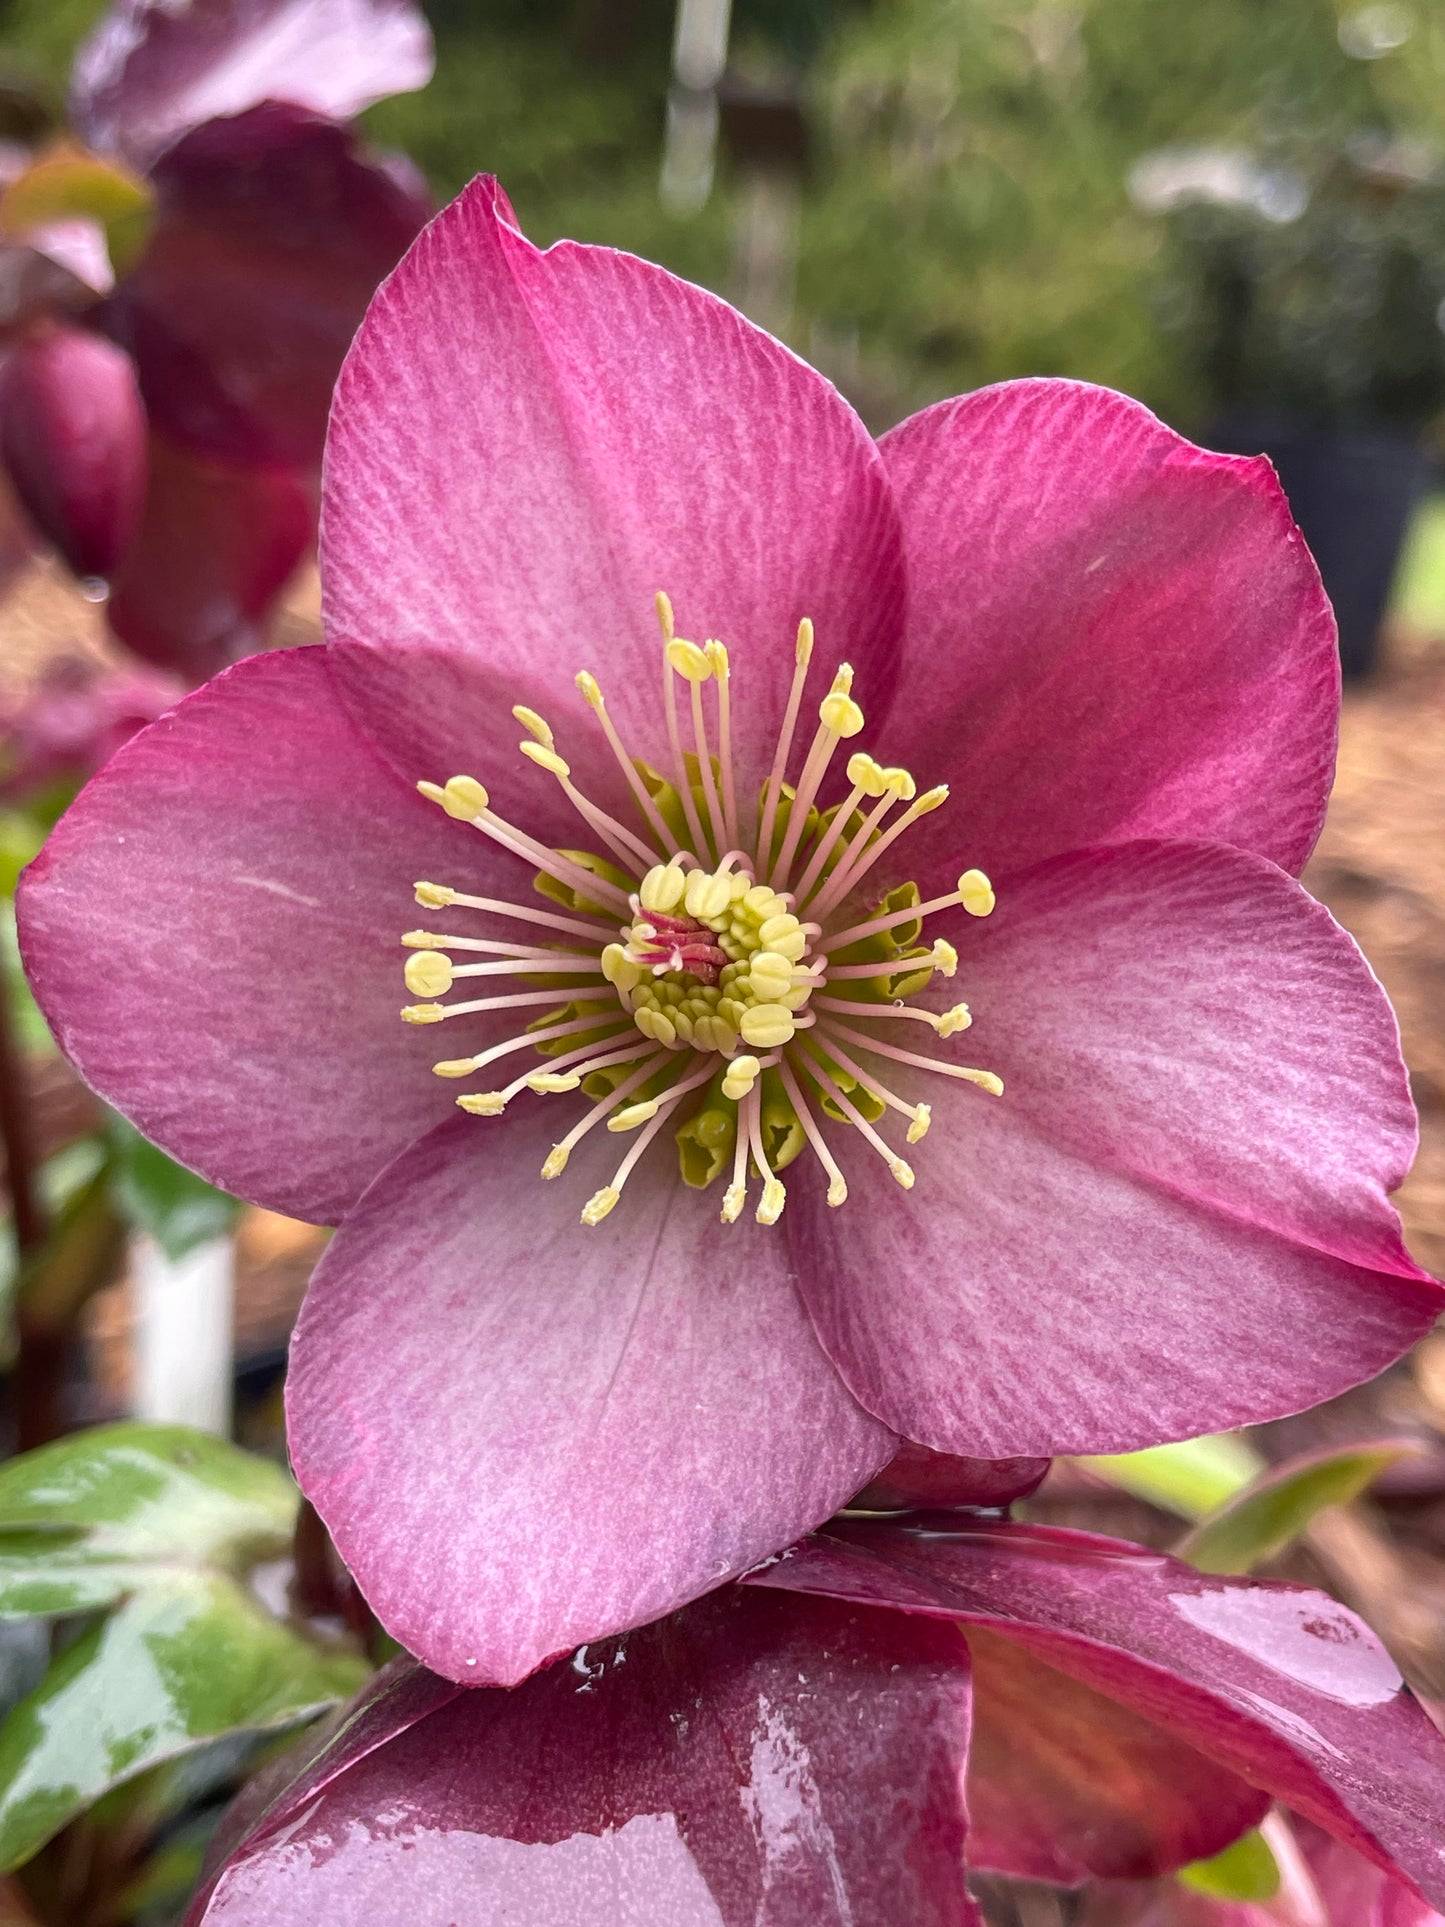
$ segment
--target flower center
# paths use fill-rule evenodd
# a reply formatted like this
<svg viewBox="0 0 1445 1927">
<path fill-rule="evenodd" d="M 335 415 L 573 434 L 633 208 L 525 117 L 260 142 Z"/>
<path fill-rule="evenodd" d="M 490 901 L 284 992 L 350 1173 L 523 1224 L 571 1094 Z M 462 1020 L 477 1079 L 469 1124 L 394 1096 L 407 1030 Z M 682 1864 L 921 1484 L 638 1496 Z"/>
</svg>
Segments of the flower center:
<svg viewBox="0 0 1445 1927">
<path fill-rule="evenodd" d="M 965 1003 L 938 1011 L 914 1001 L 938 976 L 953 977 L 958 955 L 947 942 L 919 943 L 925 918 L 953 906 L 986 917 L 995 898 L 981 870 L 964 871 L 952 892 L 925 903 L 909 882 L 858 909 L 867 876 L 914 822 L 947 800 L 943 785 L 919 794 L 911 774 L 859 752 L 847 757 L 848 795 L 826 810 L 817 801 L 838 747 L 865 727 L 845 663 L 819 705 L 817 727 L 795 782 L 787 779 L 814 644 L 811 622 L 799 625 L 793 679 L 768 780 L 745 825 L 731 754 L 731 662 L 721 642 L 699 645 L 675 634 L 671 602 L 659 594 L 663 696 L 672 766 L 666 775 L 627 753 L 589 671 L 576 678 L 633 796 L 636 828 L 606 811 L 580 791 L 545 719 L 522 704 L 512 711 L 527 733 L 520 751 L 559 782 L 595 847 L 553 850 L 494 813 L 486 787 L 469 775 L 417 786 L 433 801 L 536 869 L 533 888 L 556 909 L 478 897 L 432 882 L 417 883 L 417 900 L 428 909 L 453 905 L 535 928 L 529 941 L 408 931 L 405 979 L 413 994 L 435 1001 L 466 977 L 507 976 L 533 988 L 449 1003 L 426 1001 L 401 1012 L 412 1025 L 535 1008 L 519 1033 L 472 1056 L 436 1063 L 437 1075 L 462 1078 L 524 1050 L 546 1058 L 497 1089 L 464 1094 L 456 1102 L 474 1115 L 496 1116 L 524 1092 L 544 1096 L 580 1091 L 592 1104 L 551 1150 L 541 1176 L 558 1177 L 579 1141 L 596 1126 L 637 1135 L 612 1180 L 589 1198 L 581 1218 L 593 1225 L 610 1213 L 649 1144 L 671 1126 L 684 1181 L 701 1188 L 731 1170 L 721 1209 L 724 1223 L 741 1216 L 751 1178 L 762 1179 L 758 1221 L 776 1223 L 786 1198 L 779 1172 L 809 1149 L 826 1178 L 828 1203 L 842 1205 L 848 1188 L 824 1124 L 847 1126 L 910 1189 L 914 1171 L 876 1127 L 891 1112 L 907 1121 L 906 1142 L 916 1144 L 930 1127 L 930 1104 L 892 1086 L 943 1075 L 1001 1094 L 998 1077 L 900 1046 L 900 1024 L 922 1024 L 945 1040 L 971 1024 Z M 684 747 L 678 685 L 689 691 L 693 748 Z M 714 684 L 716 751 L 701 692 Z"/>
</svg>

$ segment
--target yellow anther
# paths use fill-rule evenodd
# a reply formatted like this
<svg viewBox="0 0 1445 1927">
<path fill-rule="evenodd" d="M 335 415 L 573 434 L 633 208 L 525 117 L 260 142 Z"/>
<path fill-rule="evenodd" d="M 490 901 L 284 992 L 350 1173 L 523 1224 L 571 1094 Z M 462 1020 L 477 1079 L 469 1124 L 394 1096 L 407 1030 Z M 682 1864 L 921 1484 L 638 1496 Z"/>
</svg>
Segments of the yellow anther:
<svg viewBox="0 0 1445 1927">
<path fill-rule="evenodd" d="M 807 940 L 796 917 L 790 913 L 785 912 L 766 918 L 758 929 L 759 942 L 763 949 L 778 954 L 793 962 L 800 960 L 807 947 Z"/>
<path fill-rule="evenodd" d="M 448 814 L 462 821 L 473 821 L 489 808 L 489 795 L 484 785 L 473 776 L 460 775 L 449 778 L 445 786 L 442 803 Z"/>
<path fill-rule="evenodd" d="M 553 749 L 541 742 L 528 740 L 519 744 L 520 752 L 536 765 L 559 778 L 566 779 L 570 777 L 570 765 Z"/>
<path fill-rule="evenodd" d="M 453 966 L 449 958 L 435 949 L 416 950 L 406 961 L 404 975 L 407 988 L 418 997 L 437 998 L 451 988 L 453 980 Z"/>
<path fill-rule="evenodd" d="M 782 1181 L 772 1176 L 765 1183 L 761 1200 L 755 1214 L 757 1223 L 767 1226 L 775 1225 L 782 1213 L 786 1198 L 786 1191 Z"/>
<path fill-rule="evenodd" d="M 949 794 L 948 784 L 940 784 L 924 793 L 913 805 L 914 816 L 920 816 L 936 810 L 947 801 Z"/>
<path fill-rule="evenodd" d="M 853 738 L 864 728 L 864 716 L 860 706 L 847 695 L 831 692 L 820 705 L 819 716 L 824 727 L 843 738 Z"/>
<path fill-rule="evenodd" d="M 740 1055 L 730 1061 L 721 1086 L 722 1095 L 735 1103 L 748 1095 L 761 1072 L 759 1060 L 753 1055 Z"/>
<path fill-rule="evenodd" d="M 505 1099 L 500 1091 L 488 1093 L 465 1094 L 456 1098 L 456 1105 L 471 1114 L 486 1117 L 500 1115 L 505 1108 Z"/>
<path fill-rule="evenodd" d="M 776 1003 L 764 1003 L 755 1005 L 744 1011 L 739 1026 L 741 1037 L 749 1044 L 763 1048 L 775 1048 L 788 1043 L 795 1033 L 796 1027 L 793 1013 L 784 1006 Z"/>
<path fill-rule="evenodd" d="M 562 1173 L 566 1166 L 570 1153 L 568 1147 L 560 1144 L 553 1147 L 545 1160 L 541 1170 L 542 1178 L 548 1180 L 554 1179 Z"/>
<path fill-rule="evenodd" d="M 474 821 L 489 807 L 489 795 L 485 788 L 477 779 L 466 776 L 453 776 L 443 787 L 427 781 L 419 781 L 416 786 L 422 794 L 441 805 L 447 814 L 459 820 Z"/>
<path fill-rule="evenodd" d="M 535 1072 L 527 1078 L 527 1087 L 537 1094 L 557 1094 L 571 1091 L 579 1087 L 581 1080 L 575 1073 L 559 1073 Z"/>
<path fill-rule="evenodd" d="M 719 918 L 729 907 L 732 894 L 732 873 L 716 874 L 696 869 L 687 875 L 684 901 L 688 914 L 699 919 Z"/>
<path fill-rule="evenodd" d="M 849 759 L 846 766 L 848 781 L 872 798 L 882 797 L 887 787 L 887 771 L 867 752 L 856 752 Z"/>
<path fill-rule="evenodd" d="M 438 1003 L 426 1003 L 404 1007 L 400 1012 L 403 1022 L 416 1025 L 425 1025 L 442 1021 L 446 1015 L 446 1009 Z"/>
<path fill-rule="evenodd" d="M 1003 1082 L 995 1073 L 977 1070 L 961 1070 L 959 1074 L 980 1088 L 995 1096 L 1002 1096 L 1004 1087 Z"/>
<path fill-rule="evenodd" d="M 581 1222 L 589 1227 L 597 1225 L 609 1214 L 618 1202 L 621 1194 L 616 1188 L 609 1186 L 600 1189 L 591 1197 L 581 1213 Z"/>
<path fill-rule="evenodd" d="M 575 680 L 576 686 L 589 705 L 595 709 L 603 708 L 603 698 L 599 683 L 591 672 L 584 670 L 577 673 Z"/>
<path fill-rule="evenodd" d="M 977 917 L 985 917 L 991 913 L 996 903 L 995 893 L 986 874 L 977 869 L 969 869 L 958 878 L 957 889 L 963 908 L 970 914 Z"/>
<path fill-rule="evenodd" d="M 763 950 L 755 953 L 750 961 L 749 980 L 755 992 L 764 1000 L 776 1001 L 793 986 L 793 961 L 779 951 Z"/>
<path fill-rule="evenodd" d="M 607 1130 L 617 1133 L 631 1131 L 654 1117 L 660 1108 L 660 1099 L 650 1099 L 630 1104 L 607 1119 Z"/>
<path fill-rule="evenodd" d="M 633 1011 L 635 1025 L 642 1033 L 657 1042 L 669 1047 L 676 1041 L 677 1031 L 670 1019 L 659 1011 L 648 1006 L 643 1006 Z"/>
<path fill-rule="evenodd" d="M 910 772 L 900 766 L 888 766 L 882 773 L 885 785 L 900 800 L 907 802 L 913 801 L 917 792 L 916 783 Z"/>
<path fill-rule="evenodd" d="M 741 1215 L 745 1202 L 745 1188 L 739 1184 L 731 1184 L 725 1192 L 720 1214 L 721 1222 L 728 1224 L 734 1223 Z"/>
<path fill-rule="evenodd" d="M 969 1028 L 972 1022 L 971 1013 L 967 1004 L 960 1003 L 936 1018 L 936 1028 L 940 1037 L 947 1038 Z"/>
<path fill-rule="evenodd" d="M 603 948 L 600 959 L 603 977 L 621 992 L 630 992 L 642 979 L 645 974 L 641 966 L 628 955 L 622 944 L 614 942 Z"/>
<path fill-rule="evenodd" d="M 664 591 L 658 590 L 655 596 L 655 606 L 658 620 L 665 642 L 671 641 L 674 634 L 674 612 L 670 599 Z"/>
<path fill-rule="evenodd" d="M 639 900 L 644 910 L 665 914 L 674 910 L 682 900 L 685 892 L 687 879 L 679 864 L 656 865 L 645 874 L 639 887 Z"/>
<path fill-rule="evenodd" d="M 555 738 L 552 729 L 536 711 L 526 705 L 513 705 L 512 713 L 514 717 L 529 733 L 539 743 L 549 748 L 553 746 Z"/>
<path fill-rule="evenodd" d="M 470 1075 L 476 1067 L 473 1058 L 455 1060 L 445 1060 L 435 1063 L 432 1067 L 433 1074 L 446 1078 L 456 1078 Z"/>
<path fill-rule="evenodd" d="M 402 945 L 414 949 L 439 949 L 445 947 L 446 938 L 421 929 L 404 933 L 401 938 Z"/>
<path fill-rule="evenodd" d="M 934 942 L 930 960 L 933 967 L 946 977 L 951 978 L 955 975 L 958 961 L 958 954 L 955 948 L 945 940 L 939 939 Z"/>
<path fill-rule="evenodd" d="M 839 665 L 830 689 L 830 694 L 837 696 L 850 696 L 856 674 L 851 664 L 844 662 Z"/>
<path fill-rule="evenodd" d="M 690 682 L 701 684 L 712 676 L 712 663 L 706 651 L 694 642 L 679 637 L 670 637 L 665 646 L 665 653 L 668 664 L 677 673 Z"/>
<path fill-rule="evenodd" d="M 915 1181 L 915 1174 L 906 1161 L 899 1157 L 890 1161 L 890 1171 L 896 1182 L 903 1188 L 907 1190 L 913 1188 Z"/>
<path fill-rule="evenodd" d="M 926 1134 L 931 1124 L 931 1106 L 925 1103 L 921 1103 L 915 1106 L 907 1134 L 907 1141 L 911 1144 L 919 1142 Z"/>
<path fill-rule="evenodd" d="M 795 662 L 800 665 L 807 664 L 812 654 L 814 643 L 814 628 L 811 618 L 805 617 L 799 621 L 795 647 Z"/>
<path fill-rule="evenodd" d="M 729 654 L 725 645 L 720 640 L 710 639 L 704 645 L 714 676 L 720 681 L 727 681 L 730 676 Z"/>
<path fill-rule="evenodd" d="M 848 1194 L 846 1182 L 842 1175 L 838 1173 L 830 1182 L 827 1194 L 827 1202 L 830 1207 L 837 1208 L 846 1202 Z"/>
<path fill-rule="evenodd" d="M 456 901 L 457 892 L 448 887 L 421 880 L 414 885 L 414 891 L 417 902 L 423 907 L 432 908 L 446 907 Z"/>
</svg>

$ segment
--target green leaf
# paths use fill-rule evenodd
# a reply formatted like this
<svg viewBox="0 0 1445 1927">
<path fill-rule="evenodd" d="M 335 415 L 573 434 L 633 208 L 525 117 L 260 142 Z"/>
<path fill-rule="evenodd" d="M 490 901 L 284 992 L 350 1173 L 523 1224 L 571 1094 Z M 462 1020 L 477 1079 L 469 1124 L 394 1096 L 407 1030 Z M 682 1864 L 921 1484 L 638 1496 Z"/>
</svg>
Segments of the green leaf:
<svg viewBox="0 0 1445 1927">
<path fill-rule="evenodd" d="M 104 231 L 111 262 L 118 276 L 131 266 L 143 248 L 154 220 L 155 195 L 148 183 L 119 166 L 64 142 L 40 157 L 0 195 L 0 228 L 10 237 L 23 237 L 28 229 L 67 219 L 85 218 L 95 221 Z"/>
<path fill-rule="evenodd" d="M 117 1196 L 131 1221 L 154 1238 L 168 1259 L 176 1264 L 197 1246 L 230 1232 L 242 1207 L 240 1201 L 216 1189 L 194 1173 L 175 1163 L 124 1119 L 114 1117 L 109 1130 L 117 1160 Z"/>
<path fill-rule="evenodd" d="M 148 1584 L 207 1567 L 233 1573 L 288 1550 L 297 1504 L 296 1488 L 278 1467 L 218 1439 L 183 1427 L 126 1423 L 79 1433 L 0 1465 L 0 1619 L 68 1613 L 104 1607 Z"/>
<path fill-rule="evenodd" d="M 1222 1505 L 1259 1475 L 1265 1462 L 1238 1434 L 1219 1434 L 1119 1455 L 1082 1457 L 1077 1461 L 1097 1476 L 1137 1497 L 1189 1519 L 1198 1519 Z"/>
<path fill-rule="evenodd" d="M 28 1260 L 18 1281 L 19 1300 L 28 1330 L 58 1333 L 67 1332 L 86 1301 L 115 1276 L 125 1245 L 125 1224 L 113 1204 L 110 1168 L 103 1164 L 87 1182 L 73 1190 L 55 1216 L 41 1248 Z"/>
<path fill-rule="evenodd" d="M 64 1825 L 110 1789 L 147 1768 L 229 1732 L 271 1729 L 299 1722 L 357 1690 L 370 1670 L 357 1656 L 323 1650 L 267 1614 L 235 1581 L 217 1573 L 177 1572 L 130 1600 L 59 1655 L 39 1687 L 0 1724 L 0 1872 L 22 1864 Z"/>
<path fill-rule="evenodd" d="M 1242 1574 L 1282 1549 L 1303 1532 L 1320 1510 L 1357 1498 L 1385 1468 L 1421 1450 L 1412 1440 L 1398 1439 L 1318 1452 L 1297 1458 L 1268 1471 L 1195 1527 L 1175 1548 L 1176 1554 L 1207 1573 Z"/>
<path fill-rule="evenodd" d="M 1212 1858 L 1194 1862 L 1179 1870 L 1176 1877 L 1181 1885 L 1195 1892 L 1213 1897 L 1244 1902 L 1270 1900 L 1278 1893 L 1281 1882 L 1279 1867 L 1268 1843 L 1257 1830 L 1248 1833 Z"/>
</svg>

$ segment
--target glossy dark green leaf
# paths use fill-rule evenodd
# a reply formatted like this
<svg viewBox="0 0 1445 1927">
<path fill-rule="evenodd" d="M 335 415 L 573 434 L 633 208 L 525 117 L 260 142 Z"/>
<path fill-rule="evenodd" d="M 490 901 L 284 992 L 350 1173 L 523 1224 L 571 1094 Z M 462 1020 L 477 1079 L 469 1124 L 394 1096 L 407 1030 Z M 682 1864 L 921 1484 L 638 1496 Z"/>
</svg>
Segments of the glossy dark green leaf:
<svg viewBox="0 0 1445 1927">
<path fill-rule="evenodd" d="M 117 1424 L 77 1434 L 0 1465 L 0 1618 L 69 1613 L 103 1607 L 172 1573 L 208 1569 L 237 1573 L 260 1560 L 282 1555 L 289 1545 L 297 1504 L 295 1488 L 280 1468 L 212 1437 L 180 1426 Z"/>
<path fill-rule="evenodd" d="M 325 1650 L 274 1619 L 235 1581 L 220 1573 L 176 1572 L 131 1599 L 59 1655 L 41 1684 L 0 1724 L 0 1872 L 19 1866 L 74 1816 L 133 1775 L 224 1734 L 292 1725 L 357 1690 L 367 1675 L 366 1664 L 352 1654 Z"/>
<path fill-rule="evenodd" d="M 1177 1555 L 1204 1571 L 1219 1574 L 1244 1574 L 1300 1536 L 1320 1510 L 1357 1498 L 1385 1468 L 1421 1449 L 1411 1440 L 1395 1439 L 1312 1453 L 1272 1468 L 1199 1523 L 1175 1548 Z"/>
<path fill-rule="evenodd" d="M 173 1161 L 123 1119 L 112 1119 L 111 1136 L 116 1154 L 116 1188 L 121 1206 L 133 1223 L 151 1235 L 174 1264 L 198 1246 L 230 1231 L 241 1208 L 240 1202 Z"/>
<path fill-rule="evenodd" d="M 1281 1882 L 1279 1867 L 1269 1844 L 1258 1830 L 1246 1834 L 1214 1857 L 1192 1863 L 1180 1870 L 1176 1877 L 1187 1889 L 1217 1898 L 1242 1902 L 1268 1901 L 1278 1893 Z"/>
</svg>

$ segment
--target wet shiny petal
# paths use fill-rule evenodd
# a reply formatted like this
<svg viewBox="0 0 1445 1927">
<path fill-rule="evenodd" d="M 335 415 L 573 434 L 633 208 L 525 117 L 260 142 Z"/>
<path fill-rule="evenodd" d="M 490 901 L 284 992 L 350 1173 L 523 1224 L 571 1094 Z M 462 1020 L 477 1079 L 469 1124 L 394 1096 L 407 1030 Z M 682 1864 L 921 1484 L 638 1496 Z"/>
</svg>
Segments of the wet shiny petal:
<svg viewBox="0 0 1445 1927">
<path fill-rule="evenodd" d="M 324 1786 L 306 1773 L 252 1827 L 193 1907 L 187 1927 L 353 1927 L 450 1927 L 459 1920 L 559 1927 L 586 1920 L 614 1927 L 980 1927 L 963 1882 L 965 1825 L 960 1786 L 968 1726 L 967 1652 L 953 1629 L 835 1606 L 728 1591 L 627 1638 L 586 1648 L 511 1692 L 466 1691 L 347 1768 L 343 1738 Z"/>
<path fill-rule="evenodd" d="M 1373 1632 L 1344 1607 L 1315 1590 L 1204 1575 L 1167 1556 L 1082 1532 L 998 1522 L 953 1531 L 945 1514 L 932 1526 L 925 1517 L 907 1526 L 838 1522 L 750 1583 L 811 1591 L 944 1616 L 1003 1639 L 1175 1735 L 1222 1768 L 1271 1794 L 1390 1872 L 1401 1868 L 1429 1899 L 1445 1899 L 1445 1746 Z M 1049 1718 L 1046 1692 L 1035 1709 L 1041 1723 Z"/>
</svg>

